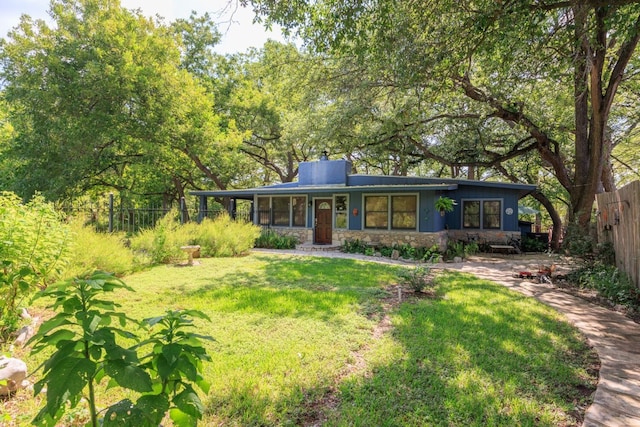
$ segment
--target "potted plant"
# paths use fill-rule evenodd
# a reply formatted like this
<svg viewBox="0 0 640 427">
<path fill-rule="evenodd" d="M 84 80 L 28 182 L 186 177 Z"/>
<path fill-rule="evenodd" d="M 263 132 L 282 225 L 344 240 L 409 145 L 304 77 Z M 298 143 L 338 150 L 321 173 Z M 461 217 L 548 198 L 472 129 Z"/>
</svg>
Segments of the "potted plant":
<svg viewBox="0 0 640 427">
<path fill-rule="evenodd" d="M 445 216 L 445 212 L 452 212 L 456 203 L 454 200 L 448 197 L 444 196 L 440 196 L 436 201 L 435 204 L 435 208 L 439 211 L 441 216 Z"/>
</svg>

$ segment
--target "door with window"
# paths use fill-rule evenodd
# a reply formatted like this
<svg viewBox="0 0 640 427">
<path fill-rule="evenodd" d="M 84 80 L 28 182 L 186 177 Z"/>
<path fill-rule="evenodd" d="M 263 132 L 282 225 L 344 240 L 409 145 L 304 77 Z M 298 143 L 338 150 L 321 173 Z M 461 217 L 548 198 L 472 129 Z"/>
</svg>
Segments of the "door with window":
<svg viewBox="0 0 640 427">
<path fill-rule="evenodd" d="M 315 228 L 314 237 L 315 235 L 314 243 L 319 244 L 332 244 L 332 199 L 315 199 Z"/>
</svg>

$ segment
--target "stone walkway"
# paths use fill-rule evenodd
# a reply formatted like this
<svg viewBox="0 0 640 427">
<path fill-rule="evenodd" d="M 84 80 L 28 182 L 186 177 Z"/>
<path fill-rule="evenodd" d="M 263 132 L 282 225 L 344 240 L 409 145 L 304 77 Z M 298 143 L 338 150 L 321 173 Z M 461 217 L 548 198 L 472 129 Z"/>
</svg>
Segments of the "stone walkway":
<svg viewBox="0 0 640 427">
<path fill-rule="evenodd" d="M 537 266 L 541 263 L 549 264 L 553 261 L 559 268 L 559 272 L 569 268 L 561 259 L 540 258 L 524 255 L 520 256 L 488 257 L 474 257 L 462 263 L 446 263 L 436 264 L 436 268 L 443 268 L 471 273 L 475 275 L 501 284 L 513 290 L 534 298 L 564 314 L 568 320 L 580 330 L 599 355 L 601 365 L 598 384 L 593 404 L 586 410 L 583 427 L 640 427 L 640 325 L 632 321 L 621 314 L 590 303 L 578 297 L 573 296 L 547 284 L 540 284 L 536 281 L 517 278 L 513 274 L 522 271 L 537 271 Z M 318 251 L 274 251 L 274 252 L 301 255 L 352 258 L 374 262 L 398 264 L 407 264 L 406 262 L 338 252 Z"/>
</svg>

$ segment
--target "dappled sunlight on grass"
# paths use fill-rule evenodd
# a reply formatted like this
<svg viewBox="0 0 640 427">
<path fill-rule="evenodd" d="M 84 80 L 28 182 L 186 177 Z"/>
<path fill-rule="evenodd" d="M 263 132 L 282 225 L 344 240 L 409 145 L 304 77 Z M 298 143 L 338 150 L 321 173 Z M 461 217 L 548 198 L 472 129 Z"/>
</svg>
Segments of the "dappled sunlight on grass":
<svg viewBox="0 0 640 427">
<path fill-rule="evenodd" d="M 595 385 L 593 377 L 587 372 L 589 350 L 577 332 L 559 318 L 557 313 L 531 299 L 524 298 L 498 285 L 460 274 L 450 273 L 439 277 L 443 299 L 402 305 L 395 315 L 393 337 L 404 351 L 397 360 L 377 364 L 374 378 L 353 378 L 342 386 L 344 402 L 336 425 L 368 425 L 380 419 L 394 420 L 390 424 L 415 425 L 542 425 L 577 424 L 571 417 L 575 403 L 585 399 L 582 388 L 593 389 Z"/>
<path fill-rule="evenodd" d="M 585 398 L 575 393 L 579 386 L 590 390 L 592 379 L 585 373 L 588 351 L 578 334 L 551 309 L 495 284 L 462 274 L 447 273 L 437 276 L 438 287 L 435 298 L 416 298 L 399 305 L 385 288 L 397 283 L 400 267 L 343 259 L 256 254 L 241 258 L 203 259 L 194 267 L 160 266 L 126 277 L 125 282 L 137 291 L 115 295 L 129 316 L 140 319 L 161 314 L 167 309 L 202 309 L 212 320 L 194 322 L 198 333 L 214 336 L 215 342 L 205 343 L 213 361 L 204 364 L 205 379 L 211 383 L 210 393 L 204 400 L 208 412 L 202 425 L 308 425 L 315 416 L 328 421 L 322 425 L 347 426 L 395 425 L 410 426 L 437 425 L 571 425 L 572 404 Z M 326 399 L 331 400 L 333 409 L 320 417 Z"/>
</svg>

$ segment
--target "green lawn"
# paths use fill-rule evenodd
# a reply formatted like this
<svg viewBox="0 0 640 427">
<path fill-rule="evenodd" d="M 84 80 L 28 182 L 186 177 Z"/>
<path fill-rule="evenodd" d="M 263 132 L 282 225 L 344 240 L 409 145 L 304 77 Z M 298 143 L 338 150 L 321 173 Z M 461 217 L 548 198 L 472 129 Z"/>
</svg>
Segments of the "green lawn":
<svg viewBox="0 0 640 427">
<path fill-rule="evenodd" d="M 438 297 L 410 300 L 398 306 L 391 304 L 397 295 L 383 288 L 396 282 L 399 267 L 341 259 L 256 254 L 242 258 L 204 259 L 195 267 L 160 266 L 124 279 L 137 292 L 117 295 L 125 310 L 131 317 L 142 318 L 161 314 L 165 309 L 198 308 L 210 316 L 212 323 L 197 322 L 199 332 L 213 336 L 217 341 L 207 345 L 213 361 L 205 365 L 205 376 L 213 385 L 206 399 L 207 413 L 203 426 L 264 426 L 309 425 L 320 420 L 322 425 L 361 426 L 580 425 L 573 416 L 577 405 L 585 402 L 597 378 L 588 372 L 594 356 L 578 333 L 549 308 L 495 284 L 466 275 L 447 273 L 438 274 Z"/>
</svg>

